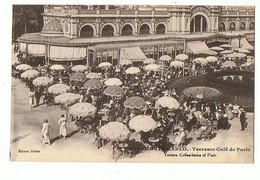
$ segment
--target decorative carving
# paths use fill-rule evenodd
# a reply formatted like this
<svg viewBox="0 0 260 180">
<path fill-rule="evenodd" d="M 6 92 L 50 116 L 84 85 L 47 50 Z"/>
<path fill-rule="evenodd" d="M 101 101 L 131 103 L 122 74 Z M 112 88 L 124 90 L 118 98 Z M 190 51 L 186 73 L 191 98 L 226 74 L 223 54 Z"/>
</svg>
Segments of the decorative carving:
<svg viewBox="0 0 260 180">
<path fill-rule="evenodd" d="M 201 12 L 203 12 L 209 16 L 210 12 L 211 11 L 207 8 L 203 6 L 197 6 L 192 9 L 192 13 Z"/>
</svg>

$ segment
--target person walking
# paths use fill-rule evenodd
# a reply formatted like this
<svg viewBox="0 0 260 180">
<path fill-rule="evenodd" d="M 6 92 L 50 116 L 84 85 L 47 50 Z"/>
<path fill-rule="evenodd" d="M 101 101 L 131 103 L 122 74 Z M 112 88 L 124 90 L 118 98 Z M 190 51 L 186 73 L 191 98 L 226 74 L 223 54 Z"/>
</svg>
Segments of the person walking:
<svg viewBox="0 0 260 180">
<path fill-rule="evenodd" d="M 43 122 L 42 131 L 41 129 L 42 136 L 42 140 L 43 144 L 46 144 L 50 145 L 50 140 L 49 136 L 50 128 L 50 124 L 49 124 L 47 119 L 46 118 Z"/>
<path fill-rule="evenodd" d="M 62 114 L 60 119 L 59 119 L 58 123 L 60 126 L 60 131 L 59 132 L 60 136 L 64 138 L 65 140 L 67 136 L 67 128 L 66 130 L 67 122 L 66 117 Z"/>
<path fill-rule="evenodd" d="M 246 115 L 245 111 L 242 111 L 240 115 L 241 131 L 244 131 L 247 125 L 246 116 Z"/>
<path fill-rule="evenodd" d="M 29 103 L 31 108 L 33 108 L 35 99 L 35 92 L 32 90 L 30 90 L 29 93 Z"/>
</svg>

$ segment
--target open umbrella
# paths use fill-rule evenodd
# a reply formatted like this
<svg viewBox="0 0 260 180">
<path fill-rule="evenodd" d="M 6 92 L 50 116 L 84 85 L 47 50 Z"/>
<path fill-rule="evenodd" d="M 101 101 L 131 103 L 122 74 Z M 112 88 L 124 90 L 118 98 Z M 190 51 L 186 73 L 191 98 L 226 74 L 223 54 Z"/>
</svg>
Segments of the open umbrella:
<svg viewBox="0 0 260 180">
<path fill-rule="evenodd" d="M 163 61 L 169 61 L 167 62 L 171 61 L 171 57 L 168 55 L 164 55 L 160 57 L 160 60 Z"/>
<path fill-rule="evenodd" d="M 188 60 L 189 56 L 188 58 L 188 55 L 184 54 L 179 54 L 174 58 L 177 60 L 183 61 Z"/>
<path fill-rule="evenodd" d="M 224 68 L 232 68 L 236 67 L 236 63 L 235 63 L 232 61 L 227 61 L 223 63 L 222 66 Z"/>
<path fill-rule="evenodd" d="M 75 81 L 85 81 L 86 79 L 86 77 L 84 73 L 80 72 L 75 72 L 77 73 L 73 73 L 70 78 L 70 80 Z"/>
<path fill-rule="evenodd" d="M 112 97 L 116 96 L 120 96 L 124 95 L 124 90 L 120 87 L 116 85 L 112 86 L 108 86 L 104 91 L 104 94 Z"/>
<path fill-rule="evenodd" d="M 142 62 L 145 64 L 151 64 L 155 63 L 155 60 L 151 58 L 149 58 L 147 59 Z"/>
<path fill-rule="evenodd" d="M 102 77 L 97 73 L 95 73 L 91 72 L 87 74 L 86 77 L 88 79 L 99 79 Z"/>
<path fill-rule="evenodd" d="M 76 65 L 72 67 L 71 70 L 75 72 L 85 72 L 83 71 L 87 70 L 88 67 L 83 65 Z"/>
<path fill-rule="evenodd" d="M 131 65 L 132 63 L 132 61 L 130 60 L 125 59 L 127 60 L 120 60 L 120 65 L 123 65 L 121 66 L 126 65 Z"/>
<path fill-rule="evenodd" d="M 129 126 L 130 128 L 135 130 L 137 132 L 144 131 L 142 132 L 147 132 L 151 130 L 154 130 L 157 126 L 155 121 L 150 116 L 144 115 L 139 115 L 135 117 L 129 121 Z"/>
<path fill-rule="evenodd" d="M 234 52 L 231 50 L 223 50 L 225 51 L 221 51 L 220 54 L 230 54 Z"/>
<path fill-rule="evenodd" d="M 137 67 L 130 67 L 124 72 L 127 74 L 136 74 L 140 73 L 140 69 Z"/>
<path fill-rule="evenodd" d="M 225 50 L 221 47 L 215 46 L 213 47 L 211 47 L 210 50 L 217 51 L 221 51 Z"/>
<path fill-rule="evenodd" d="M 217 62 L 218 60 L 218 58 L 214 56 L 209 56 L 205 58 L 206 61 L 210 63 Z"/>
<path fill-rule="evenodd" d="M 89 103 L 77 103 L 73 105 L 72 105 L 69 110 L 69 114 L 73 116 L 74 117 L 78 116 L 79 117 L 85 118 L 86 117 L 93 117 L 91 118 L 95 117 L 96 111 L 97 111 L 96 107 Z"/>
<path fill-rule="evenodd" d="M 175 109 L 179 108 L 179 104 L 177 100 L 175 98 L 168 96 L 162 96 L 164 97 L 160 97 L 157 101 L 158 105 L 162 105 L 160 106 L 165 107 L 171 109 Z"/>
<path fill-rule="evenodd" d="M 107 87 L 108 86 L 118 85 L 119 86 L 123 84 L 121 80 L 117 78 L 111 78 L 107 79 L 104 83 Z"/>
<path fill-rule="evenodd" d="M 130 133 L 130 132 L 124 124 L 117 122 L 108 122 L 110 123 L 106 124 L 99 129 L 99 136 L 100 134 L 101 138 L 106 139 L 113 141 L 123 141 L 127 139 L 129 137 Z"/>
<path fill-rule="evenodd" d="M 147 71 L 156 71 L 160 70 L 160 67 L 162 66 L 155 64 L 150 64 L 148 65 L 147 65 L 143 68 Z"/>
<path fill-rule="evenodd" d="M 220 46 L 220 47 L 225 48 L 232 48 L 232 46 L 228 44 L 223 44 L 221 45 Z"/>
<path fill-rule="evenodd" d="M 177 61 L 172 61 L 170 64 L 171 67 L 183 67 L 184 63 L 181 61 L 175 60 Z"/>
<path fill-rule="evenodd" d="M 215 97 L 218 97 L 221 93 L 220 91 L 214 88 L 203 86 L 193 86 L 195 87 L 190 87 L 183 90 L 183 94 L 187 97 L 196 98 L 207 99 Z"/>
<path fill-rule="evenodd" d="M 140 97 L 134 96 L 132 97 L 131 97 L 125 100 L 124 102 L 124 106 L 131 109 L 139 109 L 145 106 L 146 104 L 146 102 Z"/>
<path fill-rule="evenodd" d="M 23 71 L 34 69 L 29 65 L 27 64 L 21 64 L 17 66 L 16 65 L 16 70 Z"/>
<path fill-rule="evenodd" d="M 233 57 L 238 58 L 245 58 L 247 55 L 243 53 L 233 53 Z"/>
<path fill-rule="evenodd" d="M 64 93 L 62 94 L 61 94 L 57 96 L 54 98 L 54 102 L 57 104 L 66 104 L 67 102 L 67 105 L 71 105 L 79 101 L 80 97 L 80 95 L 79 94 L 69 93 Z"/>
<path fill-rule="evenodd" d="M 99 89 L 103 87 L 103 84 L 97 79 L 89 79 L 84 85 L 85 88 L 95 89 Z"/>
<path fill-rule="evenodd" d="M 53 80 L 51 78 L 44 76 L 40 77 L 37 77 L 37 78 L 33 80 L 33 85 L 38 86 L 47 86 L 53 83 Z"/>
<path fill-rule="evenodd" d="M 52 70 L 65 70 L 64 66 L 57 64 L 53 65 L 49 68 Z"/>
<path fill-rule="evenodd" d="M 234 49 L 239 53 L 251 54 L 250 53 L 250 51 L 246 49 L 240 48 L 236 48 L 238 49 Z"/>
<path fill-rule="evenodd" d="M 70 88 L 68 85 L 64 84 L 55 84 L 53 85 L 48 88 L 48 92 L 54 95 L 58 95 L 64 93 L 66 93 Z"/>
<path fill-rule="evenodd" d="M 208 63 L 205 59 L 206 58 L 195 58 L 193 61 L 193 62 L 198 64 L 205 65 Z"/>
<path fill-rule="evenodd" d="M 28 70 L 26 71 L 21 74 L 21 78 L 28 79 L 32 79 L 38 76 L 39 76 L 40 73 L 36 70 Z"/>
<path fill-rule="evenodd" d="M 108 62 L 103 62 L 99 64 L 98 67 L 103 68 L 107 68 L 111 66 L 112 66 L 112 64 Z"/>
</svg>

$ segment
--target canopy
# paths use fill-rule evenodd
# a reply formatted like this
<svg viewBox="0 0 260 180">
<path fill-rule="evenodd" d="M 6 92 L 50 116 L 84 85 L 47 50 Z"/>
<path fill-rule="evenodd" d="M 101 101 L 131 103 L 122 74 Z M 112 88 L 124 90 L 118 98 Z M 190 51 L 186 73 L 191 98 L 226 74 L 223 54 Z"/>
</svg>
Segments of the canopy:
<svg viewBox="0 0 260 180">
<path fill-rule="evenodd" d="M 85 81 L 86 79 L 86 77 L 84 73 L 80 72 L 75 72 L 77 73 L 73 73 L 70 78 L 72 81 Z"/>
<path fill-rule="evenodd" d="M 54 98 L 54 102 L 57 104 L 66 104 L 67 102 L 67 105 L 71 105 L 79 101 L 80 97 L 80 95 L 79 94 L 69 93 L 64 93 L 62 94 L 61 94 L 57 96 Z"/>
<path fill-rule="evenodd" d="M 64 66 L 57 64 L 53 65 L 49 68 L 52 70 L 65 70 Z"/>
<path fill-rule="evenodd" d="M 254 47 L 248 43 L 247 39 L 245 38 L 241 38 L 240 43 L 240 47 L 244 49 L 250 50 L 254 50 Z M 239 48 L 239 39 L 237 38 L 235 38 L 231 40 L 231 43 L 232 47 L 237 48 Z"/>
<path fill-rule="evenodd" d="M 28 79 L 32 79 L 38 76 L 39 76 L 40 73 L 36 70 L 28 70 L 26 71 L 21 74 L 21 78 Z"/>
<path fill-rule="evenodd" d="M 127 48 L 121 48 L 120 51 L 120 61 L 123 60 L 129 60 L 133 62 L 138 61 L 143 61 L 147 59 L 147 58 L 143 52 L 140 48 L 141 47 L 131 47 Z"/>
<path fill-rule="evenodd" d="M 232 46 L 228 44 L 223 44 L 221 45 L 220 46 L 220 47 L 225 48 L 232 48 Z"/>
<path fill-rule="evenodd" d="M 188 55 L 184 54 L 179 54 L 174 58 L 177 60 L 183 61 L 188 60 L 189 56 L 188 58 Z"/>
<path fill-rule="evenodd" d="M 212 54 L 212 52 L 205 43 L 206 42 L 196 41 L 190 41 L 192 42 L 187 42 L 187 50 L 192 52 L 192 53 L 196 55 L 201 54 Z"/>
<path fill-rule="evenodd" d="M 223 50 L 225 51 L 221 51 L 220 54 L 230 54 L 234 52 L 231 50 Z"/>
<path fill-rule="evenodd" d="M 54 95 L 58 95 L 64 93 L 66 93 L 70 88 L 71 87 L 65 84 L 55 84 L 53 85 L 48 88 L 48 92 Z"/>
<path fill-rule="evenodd" d="M 249 54 L 251 52 L 249 50 L 242 48 L 236 48 L 235 50 L 239 52 L 237 53 L 242 53 Z"/>
<path fill-rule="evenodd" d="M 103 68 L 107 68 L 111 66 L 112 66 L 112 64 L 108 62 L 103 62 L 99 64 L 98 67 Z"/>
<path fill-rule="evenodd" d="M 99 79 L 102 77 L 100 75 L 96 73 L 91 72 L 87 74 L 86 77 L 86 78 L 91 79 Z"/>
<path fill-rule="evenodd" d="M 120 60 L 120 65 L 123 65 L 121 66 L 126 65 L 131 65 L 132 63 L 132 61 L 127 59 L 123 60 Z"/>
<path fill-rule="evenodd" d="M 89 103 L 77 103 L 73 105 L 72 105 L 69 110 L 69 114 L 73 116 L 74 117 L 78 117 L 76 116 L 84 118 L 87 117 L 93 117 L 91 118 L 95 117 L 96 111 L 97 111 L 96 107 Z"/>
<path fill-rule="evenodd" d="M 227 57 L 234 58 L 245 58 L 246 56 L 246 54 L 242 53 L 231 53 L 233 54 L 228 54 Z"/>
<path fill-rule="evenodd" d="M 113 141 L 123 141 L 127 139 L 129 137 L 130 133 L 130 132 L 124 124 L 117 122 L 108 122 L 110 123 L 106 124 L 99 129 L 99 136 L 100 134 L 101 138 L 106 139 Z"/>
<path fill-rule="evenodd" d="M 134 97 L 131 97 L 125 100 L 124 102 L 124 106 L 128 108 L 135 109 L 139 109 L 145 106 L 146 104 L 144 100 L 145 99 L 140 98 L 142 97 L 132 96 Z"/>
<path fill-rule="evenodd" d="M 171 61 L 171 57 L 168 55 L 164 55 L 160 57 L 160 60 L 163 61 Z"/>
<path fill-rule="evenodd" d="M 88 67 L 83 65 L 76 65 L 72 67 L 71 70 L 75 72 L 85 72 L 83 71 L 87 70 Z"/>
<path fill-rule="evenodd" d="M 162 96 L 164 97 L 160 97 L 157 102 L 158 104 L 159 105 L 163 107 L 165 107 L 171 109 L 175 109 L 179 108 L 179 104 L 177 100 L 175 98 L 168 96 Z"/>
<path fill-rule="evenodd" d="M 107 79 L 104 83 L 107 87 L 108 86 L 118 85 L 119 86 L 123 84 L 121 80 L 117 78 L 111 78 Z"/>
<path fill-rule="evenodd" d="M 133 129 L 138 132 L 143 131 L 143 132 L 147 132 L 151 130 L 154 130 L 157 126 L 155 121 L 150 116 L 144 115 L 139 115 L 135 117 L 129 121 L 129 126 L 132 130 Z"/>
<path fill-rule="evenodd" d="M 137 67 L 130 67 L 124 72 L 127 74 L 136 74 L 140 73 L 140 69 Z"/>
<path fill-rule="evenodd" d="M 202 65 L 206 65 L 208 62 L 203 58 L 196 58 L 192 61 L 194 62 Z"/>
<path fill-rule="evenodd" d="M 104 94 L 108 96 L 114 97 L 115 96 L 119 97 L 120 96 L 124 95 L 124 90 L 120 87 L 116 85 L 112 85 L 114 86 L 109 86 L 104 90 Z"/>
<path fill-rule="evenodd" d="M 232 61 L 227 61 L 223 63 L 222 66 L 222 67 L 227 68 L 231 68 L 236 67 L 236 63 L 235 63 Z"/>
<path fill-rule="evenodd" d="M 21 64 L 17 66 L 16 65 L 16 70 L 23 71 L 34 69 L 29 65 L 27 64 Z"/>
<path fill-rule="evenodd" d="M 225 50 L 221 47 L 215 46 L 213 47 L 211 47 L 210 50 L 217 51 L 221 51 Z"/>
<path fill-rule="evenodd" d="M 46 48 L 45 45 L 39 44 L 28 44 L 28 54 L 35 56 L 45 56 L 46 52 Z"/>
<path fill-rule="evenodd" d="M 155 63 L 155 60 L 151 58 L 146 59 L 143 63 L 146 64 L 151 64 Z"/>
<path fill-rule="evenodd" d="M 170 64 L 170 66 L 175 67 L 183 67 L 184 65 L 185 64 L 181 61 L 179 61 L 175 60 L 177 61 L 172 61 Z"/>
<path fill-rule="evenodd" d="M 103 87 L 103 84 L 97 79 L 89 79 L 84 85 L 85 88 L 95 89 L 99 89 Z"/>
<path fill-rule="evenodd" d="M 33 80 L 33 84 L 36 86 L 46 86 L 50 85 L 53 81 L 52 79 L 48 77 L 43 76 L 41 77 L 37 77 L 37 78 Z"/>
<path fill-rule="evenodd" d="M 219 61 L 218 60 L 218 58 L 214 56 L 209 56 L 205 58 L 206 61 L 210 63 L 215 62 Z"/>
<path fill-rule="evenodd" d="M 84 47 L 70 47 L 54 46 L 50 46 L 50 59 L 54 61 L 75 61 L 84 59 L 86 56 L 86 48 Z"/>
<path fill-rule="evenodd" d="M 160 70 L 160 67 L 162 66 L 155 64 L 150 64 L 148 65 L 147 65 L 143 68 L 147 71 L 156 71 Z"/>
</svg>

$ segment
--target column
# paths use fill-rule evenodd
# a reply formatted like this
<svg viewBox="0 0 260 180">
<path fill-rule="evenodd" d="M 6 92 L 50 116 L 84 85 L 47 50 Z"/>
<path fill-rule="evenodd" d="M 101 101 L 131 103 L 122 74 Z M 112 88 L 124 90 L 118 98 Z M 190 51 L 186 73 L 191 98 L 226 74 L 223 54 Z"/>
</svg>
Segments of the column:
<svg viewBox="0 0 260 180">
<path fill-rule="evenodd" d="M 120 36 L 120 24 L 121 20 L 122 19 L 118 18 L 116 20 L 116 36 Z"/>
<path fill-rule="evenodd" d="M 97 25 L 96 26 L 96 36 L 99 37 L 101 36 L 101 32 L 99 31 L 101 31 L 100 24 L 101 21 L 100 18 L 97 18 L 96 21 Z"/>
<path fill-rule="evenodd" d="M 196 21 L 195 23 L 196 19 L 194 16 L 193 21 L 193 32 L 197 31 L 196 30 L 195 27 L 196 29 Z"/>
<path fill-rule="evenodd" d="M 155 34 L 156 33 L 155 26 L 155 20 L 156 19 L 152 18 L 151 23 L 151 34 Z"/>
<path fill-rule="evenodd" d="M 203 17 L 201 17 L 200 22 L 200 32 L 204 31 L 203 30 Z"/>
<path fill-rule="evenodd" d="M 138 33 L 138 28 L 139 18 L 135 18 L 135 22 L 134 26 L 135 25 L 134 33 L 136 36 L 139 32 Z"/>
<path fill-rule="evenodd" d="M 89 66 L 89 52 L 88 47 L 87 45 L 86 52 L 86 66 Z"/>
</svg>

